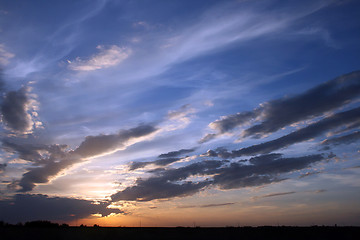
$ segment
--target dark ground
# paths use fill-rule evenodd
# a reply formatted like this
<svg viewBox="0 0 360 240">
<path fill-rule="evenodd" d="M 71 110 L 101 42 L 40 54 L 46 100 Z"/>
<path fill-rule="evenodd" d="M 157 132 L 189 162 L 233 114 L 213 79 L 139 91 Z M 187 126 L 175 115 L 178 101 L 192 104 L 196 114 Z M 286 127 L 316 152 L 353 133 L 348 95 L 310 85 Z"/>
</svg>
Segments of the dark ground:
<svg viewBox="0 0 360 240">
<path fill-rule="evenodd" d="M 250 239 L 277 239 L 291 239 L 289 240 L 304 239 L 308 240 L 313 239 L 323 240 L 321 239 L 337 239 L 341 240 L 356 239 L 360 239 L 360 227 L 238 227 L 216 228 L 187 228 L 183 227 L 173 228 L 138 228 L 94 227 L 36 227 L 11 226 L 7 227 L 0 227 L 0 239 L 5 240 L 12 239 L 16 240 L 27 239 L 49 239 L 54 240 L 61 239 L 70 240 L 74 239 L 78 240 L 83 239 L 104 239 L 108 240 L 115 239 L 195 239 L 241 239 L 245 240 Z"/>
</svg>

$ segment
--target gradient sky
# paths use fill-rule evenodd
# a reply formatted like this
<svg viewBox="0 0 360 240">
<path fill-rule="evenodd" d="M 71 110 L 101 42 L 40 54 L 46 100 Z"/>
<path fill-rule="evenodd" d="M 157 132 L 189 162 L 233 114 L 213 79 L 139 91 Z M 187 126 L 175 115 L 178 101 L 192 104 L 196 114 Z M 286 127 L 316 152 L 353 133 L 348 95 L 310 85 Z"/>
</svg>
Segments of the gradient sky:
<svg viewBox="0 0 360 240">
<path fill-rule="evenodd" d="M 13 223 L 35 220 L 47 220 L 75 225 L 130 226 L 152 226 L 324 225 L 360 225 L 360 64 L 360 2 L 355 0 L 261 1 L 205 1 L 159 0 L 155 1 L 111 0 L 48 1 L 0 0 L 0 13 L 1 124 L 0 177 L 0 220 Z"/>
</svg>

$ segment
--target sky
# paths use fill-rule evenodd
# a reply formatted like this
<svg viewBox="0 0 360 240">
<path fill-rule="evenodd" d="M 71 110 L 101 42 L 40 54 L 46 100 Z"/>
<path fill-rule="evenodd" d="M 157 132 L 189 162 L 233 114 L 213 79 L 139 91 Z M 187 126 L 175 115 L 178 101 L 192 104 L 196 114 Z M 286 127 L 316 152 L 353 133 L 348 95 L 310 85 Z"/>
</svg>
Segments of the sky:
<svg viewBox="0 0 360 240">
<path fill-rule="evenodd" d="M 195 226 L 324 225 L 360 225 L 360 55 L 360 22 L 358 18 L 360 3 L 355 0 L 332 0 L 278 1 L 274 0 L 202 1 L 160 0 L 156 1 L 134 0 L 25 1 L 0 0 L 0 115 L 0 220 L 11 223 L 44 220 L 73 225 L 128 226 Z"/>
</svg>

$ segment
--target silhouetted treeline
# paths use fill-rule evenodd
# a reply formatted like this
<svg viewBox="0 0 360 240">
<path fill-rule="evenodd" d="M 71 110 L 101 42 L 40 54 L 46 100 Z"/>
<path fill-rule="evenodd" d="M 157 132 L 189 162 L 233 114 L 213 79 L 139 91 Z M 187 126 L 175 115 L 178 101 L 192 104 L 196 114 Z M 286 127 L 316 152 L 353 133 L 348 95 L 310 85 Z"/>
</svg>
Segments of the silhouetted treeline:
<svg viewBox="0 0 360 240">
<path fill-rule="evenodd" d="M 50 228 L 65 227 L 69 227 L 69 225 L 65 223 L 61 224 L 61 225 L 57 223 L 53 223 L 49 221 L 43 220 L 39 220 L 35 221 L 25 222 L 24 224 L 20 222 L 16 224 L 12 224 L 1 221 L 0 222 L 0 227 L 25 227 Z"/>
<path fill-rule="evenodd" d="M 274 227 L 270 226 L 256 227 L 220 227 L 216 228 L 196 227 L 175 227 L 171 228 L 137 227 L 100 227 L 96 224 L 92 227 L 88 227 L 84 225 L 77 227 L 70 227 L 65 224 L 60 225 L 56 223 L 55 224 L 48 221 L 36 221 L 23 224 L 8 224 L 0 221 L 0 240 L 45 239 L 60 240 L 85 239 L 89 240 L 96 239 L 116 240 L 121 239 L 153 239 L 162 240 L 160 239 L 189 240 L 194 239 L 199 240 L 204 239 L 208 240 L 217 239 L 239 239 L 243 240 L 252 239 L 264 239 L 269 240 L 274 239 L 278 240 L 287 239 L 295 240 L 328 239 L 347 240 L 360 239 L 360 227 L 313 226 L 309 227 L 292 227 L 282 226 Z"/>
</svg>

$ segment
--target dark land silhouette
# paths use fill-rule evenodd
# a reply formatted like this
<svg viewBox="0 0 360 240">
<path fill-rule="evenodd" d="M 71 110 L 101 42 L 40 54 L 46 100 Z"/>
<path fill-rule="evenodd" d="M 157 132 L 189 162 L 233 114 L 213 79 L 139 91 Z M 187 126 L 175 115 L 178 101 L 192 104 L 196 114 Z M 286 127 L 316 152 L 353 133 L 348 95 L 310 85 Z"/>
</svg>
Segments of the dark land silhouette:
<svg viewBox="0 0 360 240">
<path fill-rule="evenodd" d="M 82 225 L 78 227 L 75 227 L 64 224 L 52 223 L 48 221 L 34 221 L 25 223 L 11 224 L 0 222 L 0 238 L 5 240 L 12 239 L 16 240 L 25 239 L 49 239 L 56 240 L 64 239 L 68 240 L 77 239 L 104 239 L 108 240 L 117 239 L 208 239 L 269 239 L 307 239 L 337 239 L 341 240 L 354 239 L 360 239 L 360 227 L 315 226 L 305 227 L 283 226 L 237 227 L 175 227 L 171 228 L 159 227 L 103 227 L 96 225 L 90 227 Z"/>
</svg>

